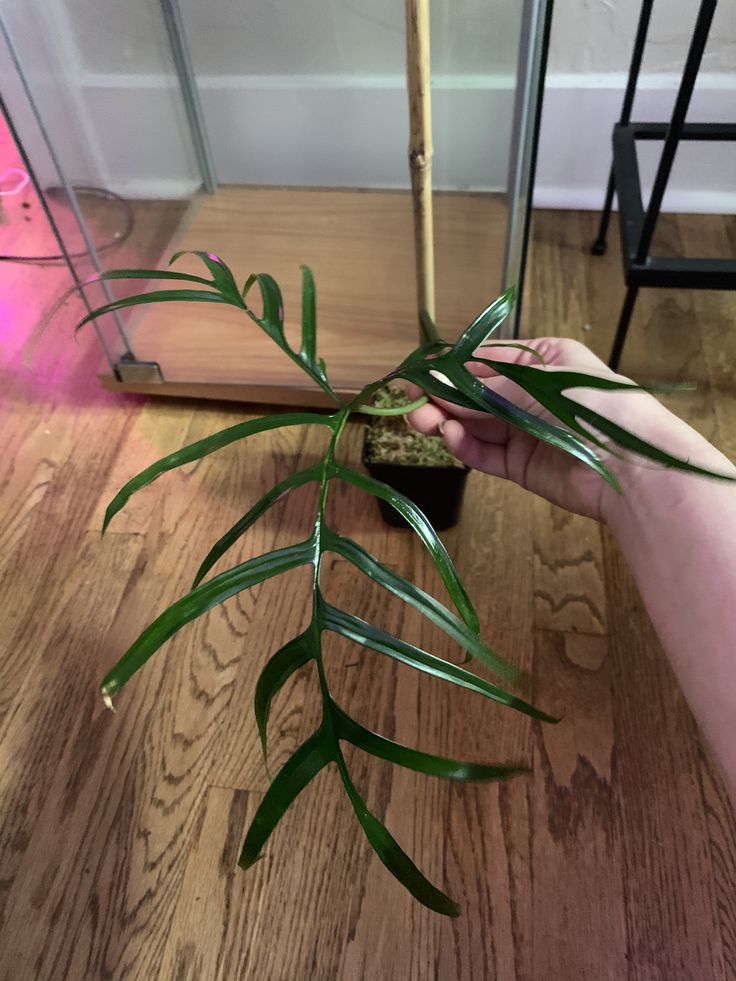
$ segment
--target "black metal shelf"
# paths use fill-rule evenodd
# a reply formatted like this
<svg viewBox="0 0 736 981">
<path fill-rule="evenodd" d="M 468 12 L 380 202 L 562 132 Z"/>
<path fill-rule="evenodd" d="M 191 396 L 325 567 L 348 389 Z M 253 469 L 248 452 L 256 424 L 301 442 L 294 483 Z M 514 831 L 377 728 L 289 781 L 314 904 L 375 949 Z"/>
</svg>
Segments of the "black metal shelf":
<svg viewBox="0 0 736 981">
<path fill-rule="evenodd" d="M 598 236 L 591 249 L 594 255 L 602 255 L 606 249 L 606 237 L 614 195 L 618 198 L 624 277 L 627 289 L 609 362 L 614 370 L 618 367 L 639 287 L 719 289 L 736 289 L 736 259 L 655 257 L 650 254 L 652 239 L 679 142 L 683 140 L 707 142 L 736 141 L 736 123 L 685 123 L 686 116 L 716 6 L 718 0 L 702 0 L 671 119 L 667 122 L 631 122 L 630 117 L 653 4 L 653 0 L 643 1 L 620 120 L 613 130 L 613 161 Z M 662 140 L 663 147 L 648 206 L 643 205 L 636 147 L 637 140 Z"/>
<path fill-rule="evenodd" d="M 636 146 L 636 139 L 661 139 L 668 129 L 667 124 L 635 123 L 615 126 L 613 138 L 613 162 L 614 182 L 619 205 L 619 214 L 625 282 L 627 286 L 639 286 L 673 288 L 732 289 L 736 286 L 736 259 L 691 258 L 646 256 L 643 262 L 637 260 L 646 215 L 642 201 Z M 691 124 L 683 128 L 681 139 L 713 140 L 736 139 L 736 125 L 716 124 Z M 688 130 L 696 134 L 688 136 Z"/>
</svg>

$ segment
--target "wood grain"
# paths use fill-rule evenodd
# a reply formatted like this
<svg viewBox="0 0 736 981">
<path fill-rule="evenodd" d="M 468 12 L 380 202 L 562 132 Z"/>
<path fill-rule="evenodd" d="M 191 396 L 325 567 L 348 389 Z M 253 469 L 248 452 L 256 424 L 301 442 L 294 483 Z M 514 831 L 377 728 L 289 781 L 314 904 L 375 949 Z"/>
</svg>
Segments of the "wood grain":
<svg viewBox="0 0 736 981">
<path fill-rule="evenodd" d="M 736 827 L 731 805 L 655 638 L 615 543 L 593 523 L 564 515 L 510 485 L 471 474 L 462 523 L 444 536 L 478 605 L 487 638 L 530 673 L 525 692 L 563 720 L 545 728 L 332 637 L 326 662 L 336 697 L 362 721 L 397 739 L 450 755 L 526 763 L 533 772 L 501 785 L 454 786 L 349 753 L 350 770 L 368 802 L 427 874 L 464 904 L 463 916 L 452 922 L 425 911 L 401 890 L 367 846 L 332 769 L 304 791 L 249 874 L 233 868 L 244 829 L 268 785 L 251 710 L 255 678 L 268 655 L 304 623 L 307 591 L 297 572 L 234 599 L 181 632 L 128 686 L 113 716 L 102 709 L 95 689 L 100 676 L 146 623 L 185 589 L 208 547 L 269 485 L 317 458 L 325 434 L 295 429 L 256 437 L 156 481 L 116 517 L 103 541 L 97 533 L 104 506 L 121 481 L 161 454 L 249 415 L 234 405 L 112 396 L 96 387 L 96 351 L 87 339 L 70 346 L 65 325 L 47 335 L 28 366 L 21 352 L 37 315 L 66 284 L 63 269 L 0 268 L 7 293 L 18 303 L 13 342 L 2 349 L 0 584 L 0 980 L 86 981 L 90 979 L 328 981 L 600 981 L 722 981 L 736 976 Z M 727 294 L 643 293 L 624 367 L 637 377 L 696 378 L 701 387 L 672 403 L 721 446 L 734 447 L 733 393 L 736 364 L 732 301 Z M 564 332 L 607 354 L 622 289 L 615 244 L 605 258 L 589 258 L 595 215 L 539 212 L 536 221 L 528 316 L 537 333 Z M 442 598 L 442 586 L 418 541 L 382 525 L 374 503 L 341 486 L 330 500 L 331 519 L 390 565 Z M 328 571 L 328 595 L 380 624 L 451 658 L 458 654 L 437 630 L 337 560 Z M 305 669 L 277 697 L 269 729 L 272 765 L 281 764 L 320 720 L 314 673 Z M 313 491 L 303 487 L 263 518 L 232 556 L 244 559 L 304 534 L 314 511 Z M 726 218 L 669 219 L 662 228 L 670 247 L 733 241 Z M 139 261 L 152 261 L 166 240 L 156 210 L 153 228 L 141 211 L 135 240 Z M 350 427 L 343 454 L 358 461 L 361 431 Z"/>
<path fill-rule="evenodd" d="M 533 977 L 619 979 L 627 976 L 622 841 L 616 825 L 617 793 L 614 776 L 615 715 L 607 637 L 538 630 L 535 636 L 535 694 L 562 717 L 558 725 L 539 728 L 534 762 L 536 777 L 545 790 L 535 794 L 531 838 L 533 854 L 535 935 Z"/>
<path fill-rule="evenodd" d="M 283 291 L 286 332 L 297 338 L 301 313 L 301 263 L 312 267 L 317 285 L 320 355 L 326 359 L 335 390 L 350 394 L 396 365 L 416 343 L 418 334 L 411 193 L 400 191 L 350 191 L 315 189 L 231 187 L 202 198 L 191 222 L 172 241 L 168 250 L 201 248 L 203 242 L 226 261 L 241 282 L 253 271 L 269 271 Z M 110 389 L 290 404 L 324 405 L 324 398 L 304 386 L 304 374 L 236 309 L 211 305 L 161 304 L 134 312 L 132 334 L 136 357 L 160 363 L 165 383 L 155 388 L 117 381 L 106 373 L 105 383 Z M 502 265 L 507 208 L 502 194 L 435 194 L 434 223 L 437 321 L 443 335 L 452 339 L 486 304 L 501 282 L 488 272 Z M 201 274 L 201 262 L 187 257 L 176 268 Z M 358 344 L 357 339 L 369 337 L 370 344 Z"/>
<path fill-rule="evenodd" d="M 601 634 L 606 632 L 607 624 L 605 591 L 602 573 L 602 550 L 599 527 L 587 519 L 569 513 L 538 498 L 534 503 L 535 561 L 534 578 L 535 626 L 543 629 Z"/>
</svg>

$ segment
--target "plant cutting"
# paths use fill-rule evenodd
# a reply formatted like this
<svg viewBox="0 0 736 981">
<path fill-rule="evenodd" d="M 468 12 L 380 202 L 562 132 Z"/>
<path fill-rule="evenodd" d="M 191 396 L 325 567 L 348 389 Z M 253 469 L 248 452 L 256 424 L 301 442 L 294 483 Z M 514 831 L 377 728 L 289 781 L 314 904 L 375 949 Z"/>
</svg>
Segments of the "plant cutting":
<svg viewBox="0 0 736 981">
<path fill-rule="evenodd" d="M 223 261 L 213 253 L 197 252 L 208 276 L 165 270 L 120 269 L 102 274 L 101 279 L 159 281 L 165 288 L 118 299 L 91 312 L 78 326 L 112 311 L 143 304 L 180 301 L 231 305 L 244 313 L 244 327 L 261 329 L 330 399 L 335 408 L 326 413 L 292 412 L 239 423 L 174 452 L 152 464 L 125 484 L 106 509 L 103 531 L 134 493 L 169 471 L 257 433 L 288 426 L 306 425 L 324 427 L 330 438 L 320 461 L 287 477 L 246 510 L 242 517 L 215 542 L 195 573 L 191 590 L 148 625 L 101 682 L 101 694 L 109 708 L 129 679 L 180 629 L 229 597 L 302 565 L 311 569 L 311 614 L 305 629 L 272 655 L 260 674 L 254 693 L 255 719 L 266 758 L 269 708 L 287 678 L 310 661 L 316 665 L 322 712 L 319 726 L 274 776 L 244 838 L 238 865 L 247 870 L 258 858 L 279 821 L 304 787 L 326 766 L 336 771 L 365 836 L 385 866 L 417 900 L 436 912 L 454 917 L 460 910 L 455 902 L 425 877 L 366 804 L 351 777 L 341 746 L 348 742 L 374 756 L 422 773 L 459 781 L 507 779 L 526 770 L 522 765 L 464 762 L 404 746 L 362 726 L 343 709 L 331 691 L 323 660 L 322 635 L 332 633 L 545 723 L 557 721 L 507 688 L 519 680 L 518 671 L 503 659 L 481 638 L 478 615 L 450 556 L 424 513 L 406 496 L 384 482 L 344 465 L 339 450 L 348 420 L 356 413 L 403 415 L 427 398 L 402 406 L 371 405 L 374 394 L 399 378 L 449 402 L 495 416 L 572 456 L 621 492 L 601 453 L 627 451 L 665 466 L 696 474 L 726 478 L 667 453 L 574 399 L 569 393 L 577 387 L 629 392 L 640 388 L 632 382 L 582 373 L 492 360 L 493 333 L 510 312 L 514 291 L 508 290 L 481 313 L 453 344 L 440 338 L 426 317 L 432 336 L 410 352 L 400 364 L 350 399 L 339 396 L 331 385 L 325 361 L 317 355 L 316 289 L 310 269 L 302 267 L 302 327 L 298 348 L 285 337 L 283 298 L 274 279 L 265 273 L 250 275 L 241 287 Z M 394 508 L 426 546 L 454 609 L 380 563 L 371 553 L 327 522 L 326 506 L 331 487 L 337 480 Z M 322 592 L 326 554 L 336 554 L 443 630 L 468 656 L 462 666 L 439 657 L 329 603 Z M 248 530 L 254 522 L 288 492 L 312 482 L 319 490 L 313 525 L 303 540 L 249 559 L 214 575 L 213 567 Z M 484 385 L 467 366 L 478 361 L 522 387 L 561 424 L 554 424 L 523 410 Z M 472 659 L 495 680 L 470 670 L 466 662 Z M 261 296 L 257 307 L 252 304 L 252 293 Z"/>
</svg>

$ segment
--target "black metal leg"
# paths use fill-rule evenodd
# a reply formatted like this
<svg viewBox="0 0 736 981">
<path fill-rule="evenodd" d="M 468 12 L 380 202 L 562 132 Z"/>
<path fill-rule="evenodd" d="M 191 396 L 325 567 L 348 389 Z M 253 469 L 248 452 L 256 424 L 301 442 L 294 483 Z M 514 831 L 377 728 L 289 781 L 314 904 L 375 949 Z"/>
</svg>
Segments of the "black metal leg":
<svg viewBox="0 0 736 981">
<path fill-rule="evenodd" d="M 638 286 L 630 286 L 627 291 L 621 311 L 618 325 L 609 361 L 609 367 L 616 372 L 618 368 L 639 288 Z"/>
<path fill-rule="evenodd" d="M 608 365 L 616 371 L 620 362 L 639 288 L 645 286 L 685 288 L 736 289 L 736 261 L 719 259 L 651 257 L 649 250 L 680 139 L 705 141 L 736 140 L 736 125 L 724 123 L 686 123 L 687 114 L 718 0 L 699 0 L 696 21 L 674 107 L 669 123 L 631 123 L 630 117 L 653 0 L 643 0 L 638 29 L 620 121 L 614 128 L 614 166 L 611 171 L 597 238 L 592 247 L 593 254 L 602 254 L 606 247 L 606 237 L 614 194 L 618 196 L 622 242 L 622 255 L 627 288 Z M 663 147 L 646 212 L 643 207 L 635 144 L 636 139 L 663 139 Z"/>
<path fill-rule="evenodd" d="M 601 215 L 599 228 L 597 236 L 591 248 L 592 255 L 603 255 L 606 250 L 606 238 L 612 207 L 615 188 L 614 175 L 613 167 L 611 167 L 606 194 L 605 201 Z"/>
<path fill-rule="evenodd" d="M 628 78 L 619 123 L 628 125 L 635 96 L 637 82 L 643 57 L 653 4 L 653 0 L 643 0 L 630 65 Z"/>
<path fill-rule="evenodd" d="M 684 124 L 717 4 L 717 0 L 702 0 L 698 13 L 694 32 L 688 53 L 683 74 L 654 182 L 651 195 L 636 252 L 635 261 L 640 264 L 644 263 L 647 259 L 655 228 Z"/>
<path fill-rule="evenodd" d="M 649 25 L 654 0 L 644 0 L 640 13 L 627 82 L 619 123 L 624 125 L 629 123 Z M 596 255 L 603 255 L 606 250 L 606 238 L 612 207 L 615 187 L 613 166 L 610 172 L 606 196 L 597 237 L 591 248 L 591 254 Z"/>
</svg>

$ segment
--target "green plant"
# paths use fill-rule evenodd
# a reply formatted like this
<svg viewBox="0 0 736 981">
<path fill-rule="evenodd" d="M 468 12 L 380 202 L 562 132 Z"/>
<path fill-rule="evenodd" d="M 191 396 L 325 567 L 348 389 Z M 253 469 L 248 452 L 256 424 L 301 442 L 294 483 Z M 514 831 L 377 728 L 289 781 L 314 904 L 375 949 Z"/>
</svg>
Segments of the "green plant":
<svg viewBox="0 0 736 981">
<path fill-rule="evenodd" d="M 102 279 L 172 281 L 178 288 L 142 293 L 106 304 L 85 317 L 78 326 L 113 310 L 147 303 L 181 301 L 228 304 L 241 310 L 331 398 L 335 409 L 330 413 L 296 412 L 240 423 L 164 457 L 127 482 L 107 508 L 103 530 L 132 494 L 168 471 L 256 433 L 285 426 L 312 425 L 327 427 L 331 439 L 320 463 L 288 476 L 256 503 L 216 542 L 196 572 L 192 589 L 150 624 L 106 676 L 100 686 L 105 702 L 112 708 L 112 699 L 157 650 L 183 626 L 238 592 L 299 566 L 312 566 L 312 614 L 306 629 L 275 653 L 264 667 L 255 689 L 255 717 L 266 757 L 266 726 L 272 701 L 285 681 L 301 666 L 315 661 L 323 707 L 321 724 L 275 776 L 246 834 L 239 863 L 245 869 L 253 864 L 285 811 L 311 779 L 328 764 L 335 765 L 364 834 L 386 867 L 421 903 L 442 914 L 458 915 L 455 902 L 427 880 L 367 806 L 352 781 L 340 744 L 350 742 L 368 753 L 423 773 L 458 780 L 497 780 L 522 772 L 522 766 L 467 763 L 408 748 L 366 729 L 346 714 L 331 694 L 322 660 L 322 635 L 326 630 L 547 723 L 556 720 L 510 692 L 461 666 L 435 656 L 326 602 L 319 584 L 324 554 L 333 551 L 445 631 L 470 657 L 511 683 L 518 674 L 480 638 L 478 616 L 452 561 L 435 531 L 414 504 L 390 487 L 339 463 L 336 453 L 348 418 L 358 410 L 380 415 L 404 413 L 414 406 L 380 408 L 367 405 L 376 392 L 394 379 L 403 379 L 455 404 L 490 413 L 575 457 L 619 490 L 616 479 L 596 451 L 605 436 L 618 446 L 667 466 L 702 474 L 708 472 L 653 446 L 571 398 L 566 392 L 576 387 L 627 391 L 638 386 L 613 379 L 482 359 L 476 349 L 493 347 L 488 338 L 512 309 L 513 293 L 510 289 L 481 313 L 454 344 L 443 341 L 425 316 L 426 340 L 392 371 L 346 402 L 333 391 L 324 361 L 317 356 L 315 287 L 309 268 L 302 268 L 302 327 L 300 348 L 294 350 L 285 337 L 282 296 L 276 283 L 268 274 L 251 275 L 240 289 L 230 269 L 214 254 L 197 252 L 211 278 L 164 270 L 118 270 L 103 274 Z M 336 479 L 391 503 L 425 544 L 457 612 L 383 565 L 366 550 L 327 525 L 325 507 L 331 483 Z M 267 509 L 290 490 L 312 481 L 320 486 L 314 525 L 306 540 L 251 559 L 208 579 L 212 567 Z M 565 426 L 557 426 L 524 411 L 486 388 L 465 365 L 482 360 L 529 392 Z M 248 303 L 254 285 L 259 289 L 263 309 L 258 313 Z"/>
</svg>

